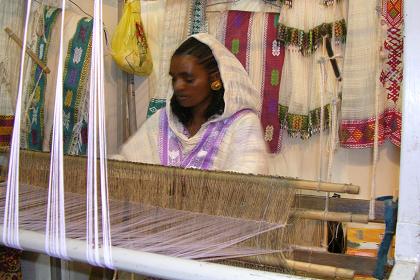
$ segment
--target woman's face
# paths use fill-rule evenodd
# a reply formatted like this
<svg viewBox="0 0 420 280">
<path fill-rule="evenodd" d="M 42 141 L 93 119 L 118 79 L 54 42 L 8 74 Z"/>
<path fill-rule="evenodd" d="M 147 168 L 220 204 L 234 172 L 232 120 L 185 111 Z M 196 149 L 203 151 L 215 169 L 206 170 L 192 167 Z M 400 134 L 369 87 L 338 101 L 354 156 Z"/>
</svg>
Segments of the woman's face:
<svg viewBox="0 0 420 280">
<path fill-rule="evenodd" d="M 174 92 L 174 96 L 179 104 L 181 106 L 186 108 L 201 109 L 205 110 L 208 106 L 212 98 L 212 95 L 210 87 L 209 75 L 204 67 L 198 63 L 198 59 L 194 56 L 190 55 L 177 55 L 172 57 L 170 68 L 170 75 L 172 78 L 172 84 Z"/>
</svg>

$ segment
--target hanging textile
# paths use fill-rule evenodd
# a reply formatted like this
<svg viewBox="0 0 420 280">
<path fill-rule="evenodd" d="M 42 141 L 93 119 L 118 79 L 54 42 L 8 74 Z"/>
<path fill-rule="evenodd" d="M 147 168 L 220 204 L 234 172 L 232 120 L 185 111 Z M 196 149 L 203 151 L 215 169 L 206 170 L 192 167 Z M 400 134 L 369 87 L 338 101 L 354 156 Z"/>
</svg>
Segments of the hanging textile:
<svg viewBox="0 0 420 280">
<path fill-rule="evenodd" d="M 64 154 L 86 154 L 87 142 L 87 112 L 88 106 L 86 106 L 86 86 L 89 74 L 89 69 L 91 57 L 91 37 L 93 24 L 91 19 L 83 18 L 78 23 L 76 31 L 72 39 L 70 40 L 64 68 L 63 91 L 64 96 L 63 101 L 63 128 Z"/>
<path fill-rule="evenodd" d="M 385 91 L 387 98 L 387 107 L 384 120 L 385 124 L 385 134 L 389 135 L 390 141 L 395 145 L 400 146 L 401 140 L 402 112 L 401 114 L 401 86 L 403 78 L 403 0 L 382 0 L 382 18 L 385 22 L 387 27 L 386 38 L 383 45 L 387 57 L 380 76 L 380 81 L 385 89 Z"/>
<path fill-rule="evenodd" d="M 259 91 L 262 99 L 261 120 L 265 140 L 269 146 L 270 152 L 275 153 L 280 151 L 281 145 L 281 132 L 280 125 L 278 121 L 278 105 L 280 84 L 285 52 L 277 43 L 277 26 L 279 15 L 276 13 L 256 13 L 240 11 L 229 11 L 221 21 L 222 25 L 219 30 L 225 30 L 225 32 L 219 35 L 220 39 L 231 52 L 236 56 L 250 76 L 253 83 Z"/>
<path fill-rule="evenodd" d="M 24 112 L 28 114 L 26 126 L 26 131 L 27 133 L 25 141 L 22 141 L 23 148 L 27 148 L 35 150 L 42 150 L 44 127 L 44 107 L 45 91 L 47 82 L 47 78 L 41 67 L 36 64 L 33 65 L 31 77 L 34 77 L 28 91 L 30 104 L 28 112 Z M 60 10 L 56 8 L 46 7 L 45 6 L 42 18 L 43 28 L 43 34 L 40 34 L 37 41 L 37 48 L 36 52 L 40 60 L 46 64 L 49 44 L 51 37 L 51 33 L 53 26 L 56 21 L 57 16 Z"/>
<path fill-rule="evenodd" d="M 333 43 L 332 47 L 335 55 L 342 55 L 343 47 L 346 36 L 346 26 L 340 3 L 328 7 L 318 1 L 308 0 L 294 1 L 291 8 L 283 9 L 279 21 L 278 40 L 287 48 L 280 87 L 279 112 L 279 118 L 282 128 L 288 131 L 289 135 L 296 136 L 306 139 L 321 130 L 329 127 L 331 120 L 330 106 L 337 84 L 332 67 L 325 67 L 327 73 L 321 74 L 320 65 L 327 55 L 323 45 L 322 34 L 329 35 Z M 321 81 L 325 79 L 326 83 L 323 87 Z M 337 61 L 340 69 L 342 61 Z"/>
<path fill-rule="evenodd" d="M 171 79 L 169 75 L 169 69 L 171 57 L 176 48 L 187 37 L 188 27 L 188 13 L 190 5 L 190 1 L 182 0 L 166 0 L 165 12 L 162 30 L 170 30 L 170 32 L 162 32 L 160 47 L 159 60 L 155 68 L 150 77 L 150 81 L 149 85 L 151 89 L 151 96 L 147 113 L 148 118 L 161 108 L 165 107 L 167 94 L 171 87 Z"/>
<path fill-rule="evenodd" d="M 402 51 L 403 47 L 402 30 L 402 1 L 382 1 L 382 26 L 380 26 L 380 19 L 377 13 L 376 3 L 366 3 L 359 0 L 349 2 L 349 37 L 347 43 L 343 74 L 342 113 L 342 119 L 340 129 L 340 138 L 341 146 L 348 148 L 358 148 L 373 147 L 375 138 L 375 122 L 378 122 L 378 144 L 382 143 L 387 139 L 399 147 L 401 136 L 401 110 L 400 89 L 402 78 Z M 381 34 L 384 30 L 386 34 Z"/>
<path fill-rule="evenodd" d="M 326 6 L 331 6 L 340 1 L 341 0 L 321 0 L 321 3 Z M 287 7 L 292 8 L 293 6 L 293 1 L 295 0 L 279 0 L 279 2 Z M 268 1 L 274 2 L 277 0 L 270 0 Z"/>
<path fill-rule="evenodd" d="M 207 0 L 193 0 L 191 1 L 190 10 L 188 30 L 188 35 L 191 35 L 199 33 L 207 32 L 208 26 L 207 28 L 206 16 L 206 12 Z"/>
</svg>

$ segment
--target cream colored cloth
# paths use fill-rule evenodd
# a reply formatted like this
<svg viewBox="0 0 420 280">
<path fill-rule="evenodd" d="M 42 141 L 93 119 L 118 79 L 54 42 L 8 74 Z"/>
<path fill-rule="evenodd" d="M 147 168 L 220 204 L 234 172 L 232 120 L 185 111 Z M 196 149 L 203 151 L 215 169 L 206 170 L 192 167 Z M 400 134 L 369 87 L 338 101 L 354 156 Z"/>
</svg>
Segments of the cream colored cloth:
<svg viewBox="0 0 420 280">
<path fill-rule="evenodd" d="M 148 119 L 140 129 L 122 148 L 120 154 L 113 158 L 156 164 L 160 163 L 158 146 L 159 136 L 159 118 L 162 112 L 166 110 L 170 128 L 180 141 L 184 153 L 191 151 L 201 140 L 208 125 L 212 122 L 227 119 L 240 110 L 247 109 L 251 110 L 237 118 L 228 129 L 219 147 L 214 159 L 211 169 L 233 171 L 245 173 L 266 174 L 268 169 L 266 159 L 266 148 L 257 112 L 260 107 L 260 96 L 239 61 L 218 41 L 213 37 L 207 34 L 202 33 L 192 36 L 210 47 L 217 61 L 225 90 L 224 96 L 225 104 L 225 109 L 222 115 L 215 117 L 203 124 L 201 128 L 193 137 L 189 138 L 183 133 L 184 127 L 172 113 L 169 106 L 161 110 Z M 174 92 L 170 89 L 167 99 L 167 105 Z"/>
</svg>

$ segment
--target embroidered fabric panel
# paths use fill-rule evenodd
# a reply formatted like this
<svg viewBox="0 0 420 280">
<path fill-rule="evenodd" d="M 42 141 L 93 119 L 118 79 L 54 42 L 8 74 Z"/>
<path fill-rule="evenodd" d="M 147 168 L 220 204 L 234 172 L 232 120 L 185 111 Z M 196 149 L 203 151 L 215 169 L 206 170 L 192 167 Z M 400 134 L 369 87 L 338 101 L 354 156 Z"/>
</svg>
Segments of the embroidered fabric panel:
<svg viewBox="0 0 420 280">
<path fill-rule="evenodd" d="M 373 147 L 375 134 L 375 118 L 373 117 L 365 120 L 361 120 L 347 121 L 341 125 L 340 134 L 341 146 L 347 148 L 366 148 Z M 401 134 L 400 134 L 402 123 L 401 112 L 394 110 L 388 110 L 379 115 L 378 143 L 381 144 L 388 138 L 394 145 L 400 146 L 401 140 Z"/>
<path fill-rule="evenodd" d="M 264 132 L 264 138 L 268 145 L 271 153 L 276 153 L 280 151 L 281 147 L 281 129 L 278 118 L 278 105 L 280 84 L 285 52 L 284 47 L 280 47 L 277 42 L 277 26 L 279 14 L 275 13 L 265 13 L 263 17 L 263 29 L 261 33 L 257 34 L 252 34 L 252 26 L 256 20 L 256 14 L 251 12 L 237 11 L 229 11 L 227 17 L 224 38 L 224 45 L 234 54 L 244 67 L 249 74 L 250 68 L 250 58 L 251 46 L 263 47 L 260 59 L 263 66 L 261 84 L 256 85 L 257 89 L 259 88 L 262 101 L 261 122 Z M 259 36 L 263 38 L 260 42 L 255 38 Z"/>
<path fill-rule="evenodd" d="M 0 146 L 9 146 L 10 144 L 13 131 L 14 119 L 14 115 L 0 115 Z"/>
<path fill-rule="evenodd" d="M 89 70 L 91 57 L 91 38 L 93 23 L 92 19 L 83 18 L 78 23 L 75 34 L 69 43 L 68 52 L 66 58 L 64 71 L 63 98 L 63 130 L 64 154 L 86 154 L 87 144 L 87 107 L 85 103 L 86 93 L 86 86 L 89 74 Z"/>
<path fill-rule="evenodd" d="M 28 120 L 26 127 L 28 133 L 26 143 L 22 140 L 22 145 L 26 148 L 34 150 L 42 150 L 42 146 L 44 125 L 44 108 L 45 92 L 47 81 L 47 77 L 40 66 L 34 64 L 31 75 L 33 78 L 28 93 L 33 95 L 32 101 L 29 107 L 28 116 Z M 44 9 L 43 20 L 44 27 L 43 30 L 43 35 L 39 37 L 38 36 L 36 53 L 41 61 L 47 64 L 47 57 L 49 45 L 51 37 L 51 32 L 60 10 L 56 8 L 47 7 Z"/>
<path fill-rule="evenodd" d="M 231 124 L 238 118 L 250 110 L 245 109 L 236 113 L 229 118 L 217 122 L 213 122 L 209 124 L 204 132 L 202 137 L 198 144 L 187 154 L 183 153 L 183 149 L 179 140 L 169 127 L 168 122 L 168 118 L 165 110 L 161 110 L 159 125 L 159 153 L 161 164 L 167 166 L 176 166 L 186 168 L 208 169 L 212 168 L 214 160 L 223 139 Z"/>
<path fill-rule="evenodd" d="M 190 11 L 189 25 L 188 34 L 191 35 L 196 34 L 202 32 L 207 32 L 206 13 L 207 0 L 193 0 L 191 4 Z"/>
<path fill-rule="evenodd" d="M 152 98 L 149 103 L 148 109 L 147 112 L 147 118 L 148 118 L 158 111 L 160 109 L 166 106 L 166 99 L 164 99 Z"/>
<path fill-rule="evenodd" d="M 321 0 L 322 4 L 326 6 L 331 6 L 338 2 L 340 2 L 340 0 Z M 278 1 L 283 5 L 288 6 L 286 7 L 292 8 L 293 6 L 293 1 L 295 0 L 278 0 Z M 277 0 L 268 0 L 268 1 L 272 2 L 276 2 Z"/>
<path fill-rule="evenodd" d="M 382 0 L 382 16 L 385 20 L 387 24 L 387 36 L 383 48 L 387 51 L 388 55 L 386 59 L 385 66 L 380 75 L 380 80 L 386 90 L 388 100 L 394 101 L 394 103 L 398 101 L 400 93 L 401 84 L 403 77 L 402 61 L 403 47 L 403 32 L 402 28 L 403 24 L 403 17 L 402 12 L 403 4 L 403 0 Z"/>
<path fill-rule="evenodd" d="M 295 48 L 304 55 L 310 55 L 317 50 L 323 39 L 323 35 L 329 35 L 330 38 L 335 38 L 336 43 L 344 43 L 346 38 L 346 23 L 344 19 L 334 22 L 328 23 L 324 23 L 315 27 L 308 31 L 306 31 L 292 27 L 289 27 L 285 25 L 280 23 L 278 27 L 278 31 L 277 38 L 279 42 L 283 45 Z"/>
<path fill-rule="evenodd" d="M 264 133 L 264 139 L 268 144 L 270 152 L 275 153 L 279 152 L 281 148 L 281 140 L 282 136 L 280 124 L 278 117 L 279 92 L 285 54 L 285 48 L 280 46 L 277 41 L 276 38 L 278 19 L 278 14 L 266 14 L 267 18 L 267 27 L 265 28 L 266 32 L 265 38 L 267 38 L 265 46 L 265 56 L 264 63 L 265 63 L 263 87 L 262 93 L 263 97 L 261 116 L 261 121 Z"/>
<path fill-rule="evenodd" d="M 401 85 L 403 78 L 403 62 L 402 58 L 403 52 L 403 0 L 382 0 L 382 16 L 383 22 L 386 26 L 386 37 L 382 47 L 387 55 L 380 76 L 379 81 L 382 85 L 385 92 L 387 108 L 379 115 L 378 142 L 381 144 L 388 139 L 395 145 L 399 147 L 401 143 L 402 114 L 398 107 L 401 96 Z M 343 120 L 340 129 L 340 138 L 341 146 L 349 148 L 361 148 L 372 147 L 374 142 L 375 117 L 362 120 Z"/>
<path fill-rule="evenodd" d="M 282 127 L 287 130 L 289 135 L 293 137 L 299 136 L 303 139 L 307 139 L 316 133 L 320 132 L 321 122 L 321 107 L 310 111 L 308 115 L 291 114 L 287 112 L 290 110 L 287 106 L 279 105 L 279 117 Z M 325 105 L 323 110 L 324 114 L 323 122 L 324 126 L 323 129 L 327 129 L 330 125 L 331 120 L 330 117 L 331 108 L 330 104 Z"/>
</svg>

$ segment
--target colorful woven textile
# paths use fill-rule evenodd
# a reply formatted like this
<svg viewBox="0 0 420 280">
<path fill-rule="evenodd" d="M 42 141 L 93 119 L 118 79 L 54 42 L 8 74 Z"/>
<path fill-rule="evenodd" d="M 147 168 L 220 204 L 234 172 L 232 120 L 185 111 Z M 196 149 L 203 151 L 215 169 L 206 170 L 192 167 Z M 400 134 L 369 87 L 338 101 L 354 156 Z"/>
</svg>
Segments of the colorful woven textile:
<svg viewBox="0 0 420 280">
<path fill-rule="evenodd" d="M 8 146 L 11 140 L 13 129 L 14 119 L 14 115 L 0 115 L 0 146 Z"/>
<path fill-rule="evenodd" d="M 150 81 L 149 85 L 151 98 L 149 104 L 149 109 L 146 116 L 149 117 L 159 109 L 165 106 L 167 94 L 171 89 L 171 78 L 169 75 L 169 68 L 172 54 L 180 44 L 187 36 L 188 28 L 189 28 L 188 13 L 191 8 L 190 1 L 180 0 L 166 0 L 163 26 L 163 30 L 170 30 L 170 32 L 162 32 L 161 42 L 159 47 L 159 60 L 150 77 Z"/>
<path fill-rule="evenodd" d="M 147 118 L 148 118 L 155 113 L 160 109 L 166 106 L 166 99 L 164 99 L 152 98 L 149 103 L 147 114 Z"/>
<path fill-rule="evenodd" d="M 44 123 L 44 108 L 45 92 L 47 81 L 47 77 L 40 66 L 35 63 L 32 70 L 32 75 L 33 79 L 29 88 L 28 95 L 29 93 L 29 102 L 28 119 L 26 125 L 27 137 L 26 141 L 22 141 L 22 147 L 34 150 L 42 150 Z M 37 38 L 37 48 L 36 52 L 40 60 L 47 64 L 47 59 L 49 43 L 51 38 L 51 33 L 52 29 L 60 10 L 56 8 L 45 7 L 43 17 L 43 34 Z"/>
<path fill-rule="evenodd" d="M 88 79 L 91 56 L 91 37 L 93 22 L 91 19 L 83 18 L 78 23 L 76 31 L 72 39 L 70 40 L 64 68 L 63 91 L 64 95 L 63 102 L 63 128 L 64 154 L 85 154 L 87 146 L 87 107 L 85 103 L 86 93 L 86 84 Z"/>
<path fill-rule="evenodd" d="M 280 88 L 279 107 L 279 117 L 282 128 L 288 131 L 290 136 L 306 139 L 323 129 L 330 127 L 330 122 L 336 117 L 332 115 L 334 110 L 330 110 L 330 105 L 334 96 L 336 96 L 337 84 L 333 69 L 325 59 L 327 55 L 323 45 L 322 34 L 330 35 L 333 43 L 332 47 L 334 54 L 339 56 L 343 54 L 347 30 L 342 9 L 338 6 L 326 7 L 320 1 L 306 0 L 294 1 L 291 8 L 283 9 L 279 20 L 278 39 L 286 48 L 286 52 Z M 342 69 L 342 60 L 338 59 L 338 68 Z M 320 112 L 324 112 L 323 117 Z"/>
<path fill-rule="evenodd" d="M 375 138 L 375 123 L 377 117 L 378 129 L 377 142 L 381 144 L 388 139 L 395 145 L 400 146 L 402 118 L 401 111 L 401 96 L 403 39 L 402 35 L 403 21 L 402 0 L 382 0 L 381 18 L 383 26 L 378 25 L 380 20 L 377 14 L 377 6 L 373 3 L 363 7 L 358 6 L 364 1 L 356 0 L 349 5 L 349 22 L 354 21 L 347 44 L 345 65 L 350 65 L 344 68 L 343 79 L 343 89 L 342 120 L 340 128 L 340 138 L 341 146 L 349 148 L 364 148 L 373 146 Z M 378 29 L 385 30 L 384 38 L 377 38 Z M 384 42 L 380 46 L 375 42 L 380 41 Z"/>
<path fill-rule="evenodd" d="M 226 20 L 222 20 L 226 25 L 222 40 L 227 48 L 237 57 L 249 74 L 256 88 L 260 90 L 260 94 L 262 98 L 261 121 L 264 133 L 264 137 L 272 153 L 279 152 L 281 147 L 281 130 L 278 118 L 278 108 L 279 92 L 285 52 L 284 48 L 279 46 L 276 40 L 277 28 L 278 19 L 279 15 L 275 13 L 256 13 L 240 11 L 229 11 L 226 16 Z"/>
<path fill-rule="evenodd" d="M 400 146 L 401 140 L 401 132 L 402 116 L 400 108 L 401 89 L 401 85 L 403 78 L 403 0 L 382 0 L 382 18 L 385 19 L 387 26 L 387 33 L 383 48 L 386 50 L 387 54 L 386 61 L 380 76 L 380 81 L 385 89 L 388 107 L 385 113 L 385 131 L 388 133 L 390 141 L 395 145 Z"/>
<path fill-rule="evenodd" d="M 335 38 L 336 42 L 344 43 L 346 36 L 346 23 L 344 19 L 335 22 L 329 23 L 324 23 L 317 26 L 307 31 L 293 27 L 289 27 L 283 24 L 279 24 L 277 37 L 280 43 L 285 45 L 290 46 L 295 48 L 304 55 L 309 55 L 316 51 L 322 42 L 322 37 L 327 35 L 331 38 Z"/>
<path fill-rule="evenodd" d="M 207 0 L 194 0 L 192 1 L 191 2 L 190 11 L 189 22 L 188 31 L 188 35 L 191 35 L 203 32 L 207 32 L 206 13 Z"/>
<path fill-rule="evenodd" d="M 340 1 L 341 0 L 322 0 L 322 4 L 326 6 L 331 6 Z M 287 7 L 292 8 L 293 6 L 293 1 L 295 0 L 277 0 L 283 5 L 286 5 Z M 271 0 L 271 2 L 273 2 L 278 1 L 276 0 Z"/>
</svg>

